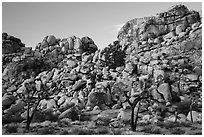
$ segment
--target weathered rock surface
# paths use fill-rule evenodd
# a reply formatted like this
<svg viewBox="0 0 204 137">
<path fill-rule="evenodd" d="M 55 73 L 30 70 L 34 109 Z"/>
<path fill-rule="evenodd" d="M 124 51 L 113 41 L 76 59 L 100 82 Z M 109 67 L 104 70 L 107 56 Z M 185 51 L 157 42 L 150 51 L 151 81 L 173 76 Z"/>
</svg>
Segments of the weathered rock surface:
<svg viewBox="0 0 204 137">
<path fill-rule="evenodd" d="M 53 35 L 46 36 L 41 42 L 37 44 L 34 50 L 26 47 L 19 39 L 9 36 L 5 33 L 2 34 L 2 95 L 3 119 L 5 120 L 9 117 L 16 117 L 22 115 L 25 120 L 27 103 L 29 99 L 32 110 L 39 100 L 40 101 L 35 118 L 37 122 L 38 116 L 47 120 L 52 119 L 58 119 L 85 120 L 93 116 L 96 124 L 114 127 L 124 127 L 119 121 L 130 121 L 130 106 L 124 93 L 130 96 L 144 90 L 149 92 L 156 101 L 151 104 L 141 102 L 144 113 L 139 114 L 144 118 L 142 122 L 164 120 L 171 121 L 175 119 L 174 113 L 177 111 L 181 121 L 190 120 L 189 111 L 193 109 L 193 120 L 201 122 L 200 110 L 202 109 L 202 24 L 199 13 L 195 11 L 189 11 L 184 5 L 177 5 L 169 10 L 152 17 L 142 18 L 137 18 L 127 22 L 121 29 L 118 35 L 118 39 L 103 49 L 98 49 L 93 40 L 87 36 L 80 38 L 73 36 L 62 39 L 58 39 Z M 110 120 L 116 118 L 115 122 Z M 119 108 L 123 111 L 118 112 Z M 133 95 L 131 99 L 135 99 Z"/>
</svg>

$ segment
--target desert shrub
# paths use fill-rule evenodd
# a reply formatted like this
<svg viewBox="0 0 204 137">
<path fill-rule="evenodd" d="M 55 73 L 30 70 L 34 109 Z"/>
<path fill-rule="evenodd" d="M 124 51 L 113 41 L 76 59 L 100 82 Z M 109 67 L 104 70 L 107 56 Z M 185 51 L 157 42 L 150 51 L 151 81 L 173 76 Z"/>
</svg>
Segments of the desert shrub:
<svg viewBox="0 0 204 137">
<path fill-rule="evenodd" d="M 17 133 L 17 128 L 18 128 L 17 124 L 13 123 L 8 125 L 7 124 L 5 132 L 8 133 Z"/>
<path fill-rule="evenodd" d="M 70 133 L 66 130 L 63 130 L 59 132 L 59 135 L 68 135 Z"/>
<path fill-rule="evenodd" d="M 45 117 L 41 111 L 36 111 L 36 112 L 32 120 L 32 122 L 41 122 L 45 121 Z"/>
<path fill-rule="evenodd" d="M 121 122 L 126 125 L 130 125 L 131 121 L 130 119 L 128 120 L 122 120 Z"/>
<path fill-rule="evenodd" d="M 198 132 L 196 133 L 194 134 L 196 135 L 202 135 L 202 132 Z"/>
<path fill-rule="evenodd" d="M 112 130 L 113 134 L 114 135 L 122 135 L 122 130 L 120 129 L 114 129 Z"/>
<path fill-rule="evenodd" d="M 98 134 L 102 134 L 100 135 L 106 134 L 110 134 L 109 130 L 106 128 L 98 128 L 96 132 Z"/>
<path fill-rule="evenodd" d="M 94 121 L 95 122 L 97 126 L 108 126 L 110 122 L 110 119 L 109 118 L 101 117 L 103 118 L 99 118 Z"/>
<path fill-rule="evenodd" d="M 155 125 L 151 126 L 153 125 L 147 126 L 147 125 L 140 131 L 147 133 L 157 134 L 161 134 L 161 128 Z"/>
<path fill-rule="evenodd" d="M 192 130 L 196 130 L 198 128 L 194 126 L 193 126 L 189 129 Z"/>
<path fill-rule="evenodd" d="M 170 122 L 166 123 L 158 123 L 157 125 L 161 127 L 166 127 L 164 128 L 169 129 L 177 127 L 190 127 L 193 125 L 189 122 L 183 122 L 179 123 L 175 122 Z"/>
<path fill-rule="evenodd" d="M 63 118 L 65 119 L 61 119 L 60 121 L 57 121 L 58 126 L 61 127 L 71 127 L 72 125 L 71 124 L 71 120 L 67 118 Z"/>
<path fill-rule="evenodd" d="M 147 125 L 145 126 L 141 129 L 141 132 L 145 132 L 149 133 L 150 130 L 151 132 L 152 126 L 149 126 Z"/>
<path fill-rule="evenodd" d="M 88 128 L 91 129 L 96 129 L 97 127 L 95 122 L 93 121 L 89 121 L 87 125 Z"/>
<path fill-rule="evenodd" d="M 72 128 L 71 134 L 74 135 L 91 135 L 95 134 L 94 130 L 89 129 L 75 128 L 73 130 Z"/>
<path fill-rule="evenodd" d="M 161 121 L 159 121 L 155 124 L 158 126 L 162 128 L 165 127 L 165 123 Z"/>
<path fill-rule="evenodd" d="M 37 133 L 41 135 L 44 135 L 53 134 L 53 130 L 54 131 L 52 128 L 48 127 L 46 127 L 38 129 Z"/>
<path fill-rule="evenodd" d="M 161 134 L 161 128 L 157 127 L 153 127 L 150 132 L 150 133 L 157 134 Z"/>
<path fill-rule="evenodd" d="M 138 123 L 138 126 L 146 126 L 150 124 L 150 122 L 144 123 L 145 122 L 142 122 Z"/>
<path fill-rule="evenodd" d="M 21 117 L 19 113 L 18 113 L 14 115 L 2 116 L 2 124 L 15 123 L 19 123 L 23 121 L 24 119 Z"/>
<path fill-rule="evenodd" d="M 202 121 L 198 121 L 194 123 L 202 124 Z"/>
<path fill-rule="evenodd" d="M 179 123 L 179 126 L 182 127 L 191 127 L 192 125 L 192 123 L 190 122 L 183 122 Z"/>
<path fill-rule="evenodd" d="M 171 134 L 176 134 L 176 135 L 180 134 L 184 134 L 185 132 L 185 131 L 179 128 L 171 128 L 170 130 Z"/>
<path fill-rule="evenodd" d="M 167 129 L 169 129 L 173 128 L 178 127 L 179 124 L 177 123 L 171 122 L 167 122 L 169 123 L 164 123 L 164 127 Z"/>
</svg>

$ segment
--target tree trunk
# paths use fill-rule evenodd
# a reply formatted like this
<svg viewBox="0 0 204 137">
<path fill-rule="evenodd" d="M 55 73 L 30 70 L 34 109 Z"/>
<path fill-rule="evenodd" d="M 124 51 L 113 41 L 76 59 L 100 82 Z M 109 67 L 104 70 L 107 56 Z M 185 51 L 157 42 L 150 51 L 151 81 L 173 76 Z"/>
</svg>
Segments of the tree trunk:
<svg viewBox="0 0 204 137">
<path fill-rule="evenodd" d="M 132 131 L 135 131 L 134 122 L 134 110 L 135 106 L 131 106 L 132 113 L 131 114 L 131 127 Z"/>
<path fill-rule="evenodd" d="M 190 106 L 190 115 L 191 121 L 193 124 L 193 120 L 192 111 L 193 101 Z"/>
<path fill-rule="evenodd" d="M 134 127 L 135 130 L 133 131 L 136 131 L 137 125 L 138 117 L 140 106 L 140 101 L 137 109 L 136 116 L 135 120 Z"/>
<path fill-rule="evenodd" d="M 30 109 L 30 101 L 28 99 L 27 108 L 27 117 L 26 126 L 26 130 L 29 130 L 30 126 L 30 121 L 29 123 L 30 119 L 29 113 Z"/>
</svg>

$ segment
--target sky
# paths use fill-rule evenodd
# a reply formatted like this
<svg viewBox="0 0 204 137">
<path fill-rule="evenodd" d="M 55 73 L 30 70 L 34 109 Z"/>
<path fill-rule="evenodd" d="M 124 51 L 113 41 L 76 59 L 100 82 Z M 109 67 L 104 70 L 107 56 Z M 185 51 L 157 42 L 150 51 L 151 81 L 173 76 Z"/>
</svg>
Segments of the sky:
<svg viewBox="0 0 204 137">
<path fill-rule="evenodd" d="M 137 2 L 75 2 L 53 2 L 55 3 L 47 2 L 2 2 L 2 31 L 19 38 L 25 43 L 27 47 L 35 47 L 38 43 L 42 41 L 45 36 L 49 35 L 53 35 L 57 38 L 67 38 L 74 35 L 80 38 L 84 36 L 88 36 L 93 39 L 96 45 L 100 48 L 104 48 L 109 44 L 117 39 L 117 35 L 120 28 L 128 21 L 135 18 L 142 17 L 150 16 L 165 11 L 172 6 L 178 4 L 184 4 L 190 9 L 198 11 L 202 9 L 202 2 L 190 2 L 186 3 L 166 2 L 143 2 L 145 3 Z"/>
</svg>

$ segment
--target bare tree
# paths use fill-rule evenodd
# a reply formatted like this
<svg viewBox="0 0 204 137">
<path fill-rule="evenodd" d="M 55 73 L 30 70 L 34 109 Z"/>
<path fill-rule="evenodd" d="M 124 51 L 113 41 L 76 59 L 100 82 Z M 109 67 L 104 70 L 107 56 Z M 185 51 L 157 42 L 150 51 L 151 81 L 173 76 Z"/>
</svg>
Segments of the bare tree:
<svg viewBox="0 0 204 137">
<path fill-rule="evenodd" d="M 134 100 L 132 101 L 130 93 L 128 96 L 128 92 L 130 91 L 125 91 L 124 94 L 127 100 L 127 101 L 131 107 L 131 127 L 132 131 L 136 131 L 137 126 L 138 116 L 140 108 L 141 103 L 139 103 L 143 100 L 147 100 L 146 99 L 150 98 L 150 95 L 147 89 L 146 88 L 145 82 L 143 80 L 142 83 L 139 84 L 140 88 L 140 91 L 137 91 L 138 93 L 134 95 Z M 137 105 L 138 105 L 137 110 L 135 115 L 135 109 Z"/>
<path fill-rule="evenodd" d="M 37 110 L 37 108 L 41 100 L 45 98 L 47 96 L 46 93 L 47 93 L 45 87 L 45 85 L 43 84 L 41 84 L 41 91 L 39 92 L 36 90 L 34 78 L 31 78 L 29 82 L 27 82 L 24 84 L 26 89 L 25 96 L 24 94 L 26 105 L 27 103 L 27 117 L 26 126 L 26 130 L 29 131 L 30 127 L 30 125 L 35 114 Z M 32 114 L 30 114 L 31 112 L 31 108 L 32 110 Z"/>
</svg>

